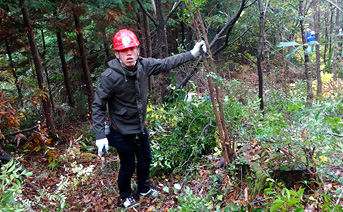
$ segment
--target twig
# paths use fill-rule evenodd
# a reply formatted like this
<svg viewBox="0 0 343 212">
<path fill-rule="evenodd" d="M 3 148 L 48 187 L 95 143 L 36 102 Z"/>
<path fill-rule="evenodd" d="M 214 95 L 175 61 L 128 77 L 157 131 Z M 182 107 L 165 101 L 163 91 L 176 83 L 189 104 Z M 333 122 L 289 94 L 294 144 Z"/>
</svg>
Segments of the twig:
<svg viewBox="0 0 343 212">
<path fill-rule="evenodd" d="M 343 135 L 341 135 L 333 133 L 327 132 L 328 135 L 330 135 L 338 137 L 343 137 Z"/>
<path fill-rule="evenodd" d="M 33 127 L 21 130 L 8 133 L 4 135 L 5 137 L 11 135 L 15 135 L 20 133 L 32 131 L 38 128 L 39 126 L 39 124 L 38 124 L 34 126 Z"/>
</svg>

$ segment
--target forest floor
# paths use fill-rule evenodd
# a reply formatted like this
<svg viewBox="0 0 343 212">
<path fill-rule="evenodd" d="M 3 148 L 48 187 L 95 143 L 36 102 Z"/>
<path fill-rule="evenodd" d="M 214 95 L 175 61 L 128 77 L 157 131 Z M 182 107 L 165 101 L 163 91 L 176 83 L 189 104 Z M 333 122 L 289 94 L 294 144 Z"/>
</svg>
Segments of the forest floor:
<svg viewBox="0 0 343 212">
<path fill-rule="evenodd" d="M 117 179 L 119 168 L 119 160 L 114 150 L 110 151 L 105 160 L 97 155 L 95 148 L 86 150 L 71 134 L 83 134 L 77 130 L 85 128 L 68 126 L 67 143 L 46 151 L 51 154 L 23 156 L 20 160 L 26 169 L 34 173 L 28 178 L 22 193 L 22 199 L 30 199 L 33 211 L 125 211 L 119 203 L 119 196 L 117 184 Z M 248 141 L 245 149 L 236 153 L 248 163 L 244 166 L 235 166 L 237 168 L 217 166 L 219 159 L 211 155 L 202 157 L 196 164 L 187 164 L 187 168 L 181 173 L 175 173 L 151 179 L 151 185 L 161 192 L 158 198 L 143 198 L 135 195 L 141 205 L 127 211 L 169 211 L 170 209 L 179 210 L 179 206 L 188 201 L 189 207 L 201 204 L 212 203 L 214 209 L 201 211 L 215 211 L 216 207 L 222 208 L 232 205 L 242 205 L 247 211 L 247 205 L 256 208 L 268 209 L 268 204 L 283 197 L 263 194 L 264 187 L 252 194 L 252 190 L 258 180 L 252 170 L 256 171 L 256 166 L 262 170 L 267 170 L 271 160 L 264 156 L 265 151 L 255 140 Z M 322 184 L 306 190 L 304 195 L 312 195 L 313 199 L 309 198 L 303 204 L 306 212 L 321 211 L 320 205 L 325 203 L 324 196 L 318 194 L 328 194 L 332 191 L 343 191 L 343 185 L 322 178 Z M 290 172 L 290 175 L 284 175 L 287 179 L 292 181 L 290 188 L 297 190 L 304 185 L 298 182 L 305 179 L 299 179 L 299 172 Z M 257 75 L 252 72 L 245 74 L 246 78 L 241 80 L 250 82 L 257 87 Z M 332 171 L 338 176 L 343 176 L 343 169 L 339 167 L 332 167 Z M 343 198 L 337 194 L 335 198 L 336 204 L 343 205 Z M 216 198 L 211 201 L 203 201 L 209 196 Z M 269 80 L 266 86 L 275 86 Z M 184 193 L 188 186 L 189 190 L 188 196 Z M 292 152 L 287 152 L 292 156 Z M 274 164 L 279 162 L 274 160 Z M 190 211 L 184 208 L 184 211 Z"/>
<path fill-rule="evenodd" d="M 20 159 L 24 166 L 34 174 L 28 178 L 22 193 L 22 199 L 28 199 L 33 203 L 31 208 L 35 211 L 125 211 L 119 203 L 119 195 L 116 181 L 119 168 L 119 159 L 114 151 L 110 152 L 105 159 L 97 155 L 95 148 L 89 151 L 85 150 L 74 140 L 69 147 L 56 147 L 54 156 L 25 156 Z M 179 205 L 186 201 L 193 202 L 188 204 L 203 204 L 203 200 L 209 195 L 217 198 L 212 203 L 214 208 L 222 208 L 232 204 L 247 207 L 248 203 L 251 207 L 265 209 L 270 201 L 276 200 L 263 194 L 263 190 L 251 195 L 252 186 L 257 180 L 251 172 L 253 168 L 251 164 L 256 163 L 262 170 L 266 168 L 267 161 L 259 160 L 256 157 L 264 152 L 256 141 L 251 141 L 250 147 L 239 153 L 249 161 L 250 165 L 237 167 L 235 171 L 228 168 L 217 166 L 219 159 L 212 156 L 204 156 L 198 164 L 189 164 L 184 172 L 171 174 L 167 176 L 151 179 L 152 186 L 161 192 L 158 198 L 142 198 L 137 195 L 133 196 L 141 203 L 138 207 L 126 211 L 168 211 L 172 209 L 178 210 Z M 314 201 L 305 203 L 307 212 L 320 211 Z M 324 184 L 332 189 L 343 189 L 343 185 L 328 181 Z M 314 188 L 319 192 L 327 192 L 325 185 Z M 295 190 L 301 188 L 301 183 L 297 182 L 292 186 Z M 297 178 L 299 173 L 294 172 L 289 178 Z M 188 194 L 194 194 L 185 197 L 185 190 L 188 186 Z M 313 194 L 315 191 L 306 191 L 306 195 Z M 339 198 L 337 203 L 343 205 L 343 201 Z M 176 188 L 176 184 L 181 188 L 182 192 Z M 216 211 L 205 209 L 201 211 Z M 342 171 L 336 173 L 343 174 Z"/>
<path fill-rule="evenodd" d="M 119 196 L 117 184 L 116 182 L 119 168 L 118 163 L 119 159 L 115 153 L 108 154 L 106 158 L 106 166 L 104 166 L 104 158 L 97 156 L 94 149 L 90 152 L 81 150 L 81 144 L 74 144 L 68 148 L 60 149 L 60 154 L 56 154 L 57 161 L 49 161 L 49 157 L 31 157 L 21 158 L 23 165 L 34 174 L 27 178 L 28 183 L 26 183 L 22 193 L 24 199 L 36 200 L 38 204 L 33 207 L 34 211 L 57 211 L 61 206 L 60 204 L 65 201 L 65 207 L 63 211 L 119 211 L 124 210 L 119 203 Z M 225 205 L 236 203 L 245 204 L 250 200 L 244 196 L 248 194 L 248 189 L 246 181 L 236 186 L 232 176 L 227 175 L 225 168 L 216 168 L 212 163 L 219 160 L 212 157 L 203 157 L 204 162 L 196 165 L 182 173 L 178 173 L 153 179 L 151 179 L 152 186 L 161 192 L 158 198 L 144 198 L 134 195 L 135 198 L 140 201 L 140 206 L 127 211 L 167 211 L 178 208 L 179 202 L 180 191 L 175 189 L 175 185 L 180 185 L 183 191 L 188 186 L 192 192 L 200 197 L 216 190 L 228 191 L 222 199 L 222 204 Z M 81 171 L 87 168 L 90 168 L 87 173 Z M 217 175 L 217 180 L 212 177 Z M 256 199 L 262 200 L 263 196 Z M 166 186 L 169 190 L 165 190 Z"/>
</svg>

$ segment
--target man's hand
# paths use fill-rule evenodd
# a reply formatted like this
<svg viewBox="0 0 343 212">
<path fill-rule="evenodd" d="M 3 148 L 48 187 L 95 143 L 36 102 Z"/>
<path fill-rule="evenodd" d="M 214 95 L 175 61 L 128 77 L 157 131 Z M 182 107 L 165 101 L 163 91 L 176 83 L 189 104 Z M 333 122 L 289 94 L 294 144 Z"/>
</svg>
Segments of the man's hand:
<svg viewBox="0 0 343 212">
<path fill-rule="evenodd" d="M 104 139 L 100 139 L 96 140 L 96 145 L 98 149 L 98 154 L 100 155 L 104 154 L 103 149 L 104 147 L 106 152 L 109 149 L 108 144 L 108 139 L 106 138 L 102 138 Z"/>
<path fill-rule="evenodd" d="M 206 53 L 207 51 L 207 49 L 204 41 L 203 40 L 201 41 L 196 43 L 194 47 L 191 51 L 191 53 L 193 56 L 194 57 L 198 57 L 200 54 L 200 48 L 202 47 L 203 52 Z"/>
</svg>

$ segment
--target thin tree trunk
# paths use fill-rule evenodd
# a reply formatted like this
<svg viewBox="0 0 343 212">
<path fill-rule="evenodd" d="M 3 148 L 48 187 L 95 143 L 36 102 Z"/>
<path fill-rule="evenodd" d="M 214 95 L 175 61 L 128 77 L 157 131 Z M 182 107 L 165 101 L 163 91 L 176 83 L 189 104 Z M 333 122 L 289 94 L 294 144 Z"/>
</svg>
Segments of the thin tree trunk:
<svg viewBox="0 0 343 212">
<path fill-rule="evenodd" d="M 325 55 L 327 55 L 328 47 L 329 40 L 328 35 L 328 31 L 329 19 L 327 14 L 330 13 L 327 11 L 325 12 L 326 14 L 324 17 L 324 26 L 325 24 L 324 33 L 325 43 L 324 47 L 323 60 L 324 64 L 325 64 L 327 60 L 327 56 Z"/>
<path fill-rule="evenodd" d="M 104 46 L 106 54 L 106 59 L 108 63 L 111 59 L 110 56 L 110 54 L 109 45 L 107 41 L 106 29 L 104 26 L 103 30 Z"/>
<path fill-rule="evenodd" d="M 28 9 L 24 2 L 22 9 L 23 16 L 25 25 L 27 29 L 27 33 L 31 51 L 32 53 L 36 71 L 38 83 L 38 85 L 41 91 L 46 91 L 44 90 L 44 86 L 43 73 L 42 75 L 43 68 L 40 59 L 39 54 L 34 35 L 33 29 L 31 25 L 31 21 L 29 15 Z M 53 118 L 51 113 L 50 106 L 50 99 L 46 96 L 42 96 L 42 102 L 45 115 L 47 122 L 48 127 L 50 127 L 51 133 L 56 136 L 56 130 Z"/>
<path fill-rule="evenodd" d="M 311 107 L 313 102 L 313 97 L 312 84 L 311 73 L 309 63 L 309 56 L 306 50 L 307 49 L 307 45 L 303 45 L 304 54 L 305 62 L 305 71 L 306 81 L 307 87 L 306 85 L 307 90 L 306 107 Z M 307 43 L 306 42 L 306 38 L 304 26 L 304 18 L 301 18 L 300 20 L 300 24 L 302 36 L 302 40 L 303 44 Z M 300 17 L 304 17 L 304 15 L 303 4 L 304 0 L 300 0 L 299 9 L 299 15 Z"/>
<path fill-rule="evenodd" d="M 333 44 L 334 51 L 333 54 L 333 61 L 332 68 L 333 78 L 335 82 L 337 79 L 337 61 L 338 43 L 338 37 L 335 35 L 339 33 L 340 24 L 339 23 L 339 16 L 340 12 L 336 7 L 336 17 L 335 26 L 333 26 L 333 37 L 334 35 Z M 338 1 L 336 0 L 336 4 L 338 4 Z"/>
<path fill-rule="evenodd" d="M 53 114 L 55 106 L 54 104 L 52 92 L 49 76 L 48 70 L 47 69 L 45 65 L 44 64 L 44 68 L 43 68 L 45 73 L 47 85 L 48 90 L 49 94 L 49 97 L 51 102 L 50 106 L 51 104 L 51 110 Z M 43 46 L 42 56 L 41 58 L 45 64 L 45 59 L 46 47 L 44 33 L 43 29 L 41 29 L 41 34 Z"/>
<path fill-rule="evenodd" d="M 71 83 L 69 77 L 69 72 L 67 66 L 67 64 L 65 58 L 63 43 L 62 38 L 62 34 L 60 30 L 58 29 L 56 33 L 58 45 L 59 52 L 61 63 L 64 78 L 64 82 L 67 94 L 68 100 L 69 105 L 74 108 L 75 106 L 75 104 L 73 98 L 73 93 Z M 55 15 L 58 20 L 58 18 L 57 13 L 55 10 Z"/>
<path fill-rule="evenodd" d="M 151 37 L 150 29 L 149 24 L 149 22 L 147 14 L 143 11 L 142 13 L 143 17 L 143 24 L 145 40 L 145 57 L 151 57 L 152 55 Z M 149 91 L 152 91 L 154 82 L 154 75 L 150 76 L 148 80 L 149 80 Z"/>
<path fill-rule="evenodd" d="M 264 110 L 263 91 L 263 74 L 261 64 L 263 55 L 263 51 L 265 42 L 265 11 L 263 11 L 263 5 L 262 0 L 258 0 L 259 11 L 260 15 L 259 28 L 260 28 L 259 43 L 259 48 L 257 58 L 258 77 L 259 81 L 259 92 L 260 106 L 260 110 L 263 111 Z M 268 1 L 266 5 L 266 9 L 268 6 Z"/>
<path fill-rule="evenodd" d="M 329 61 L 330 67 L 328 68 L 331 68 L 331 62 L 332 58 L 331 57 L 333 49 L 332 44 L 332 40 L 333 28 L 333 24 L 334 26 L 333 21 L 334 11 L 335 11 L 331 4 L 330 5 L 330 20 L 329 27 L 330 25 L 329 29 L 328 38 L 329 39 L 328 52 L 329 57 L 327 58 L 331 61 Z"/>
<path fill-rule="evenodd" d="M 316 53 L 316 69 L 317 87 L 317 93 L 316 91 L 317 96 L 321 95 L 322 91 L 322 82 L 321 78 L 320 61 L 320 45 L 316 45 L 315 49 Z M 318 7 L 318 0 L 315 0 L 313 1 L 314 23 L 316 35 L 316 39 L 319 43 L 320 41 L 320 7 Z"/>
<path fill-rule="evenodd" d="M 17 89 L 19 101 L 21 102 L 22 105 L 22 97 L 23 97 L 21 89 L 18 78 L 16 74 L 15 68 L 13 62 L 11 53 L 9 44 L 7 39 L 5 39 L 5 43 L 7 52 L 9 59 L 12 72 L 12 74 L 15 79 L 15 84 Z"/>
<path fill-rule="evenodd" d="M 78 9 L 76 5 L 72 5 L 72 9 L 74 17 L 76 30 L 78 43 L 79 47 L 81 63 L 82 65 L 83 75 L 85 82 L 87 91 L 88 99 L 88 111 L 90 115 L 91 113 L 91 106 L 93 102 L 94 94 L 93 86 L 88 64 L 87 59 L 86 53 L 86 49 L 84 44 L 83 31 L 81 27 L 79 13 L 79 7 Z M 90 117 L 92 116 L 87 116 Z"/>
<path fill-rule="evenodd" d="M 144 27 L 145 43 L 146 55 L 144 56 L 149 57 L 153 56 L 152 55 L 152 52 L 151 37 L 150 29 L 149 24 L 148 16 L 143 12 L 143 23 Z"/>
</svg>

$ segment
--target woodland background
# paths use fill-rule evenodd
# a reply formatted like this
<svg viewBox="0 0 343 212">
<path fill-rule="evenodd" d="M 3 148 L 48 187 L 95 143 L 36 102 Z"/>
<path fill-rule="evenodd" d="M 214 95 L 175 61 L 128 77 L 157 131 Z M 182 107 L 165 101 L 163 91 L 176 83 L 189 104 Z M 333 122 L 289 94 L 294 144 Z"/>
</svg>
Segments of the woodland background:
<svg viewBox="0 0 343 212">
<path fill-rule="evenodd" d="M 190 50 L 197 40 L 204 39 L 209 50 L 207 54 L 165 74 L 149 78 L 149 102 L 147 122 L 150 133 L 153 156 L 151 171 L 152 184 L 162 192 L 158 199 L 140 199 L 141 206 L 133 211 L 342 211 L 343 178 L 342 165 L 343 110 L 342 93 L 342 11 L 343 2 L 339 0 L 187 0 L 180 1 L 168 0 L 89 0 L 56 1 L 42 0 L 1 0 L 0 5 L 0 68 L 0 136 L 1 142 L 0 211 L 124 211 L 118 204 L 119 196 L 116 181 L 119 166 L 115 149 L 111 148 L 107 157 L 97 157 L 90 117 L 90 107 L 100 73 L 106 69 L 108 61 L 115 58 L 112 48 L 112 37 L 119 29 L 126 28 L 135 32 L 139 37 L 142 56 L 160 58 Z M 304 31 L 308 28 L 315 31 L 317 41 L 307 44 Z"/>
</svg>

